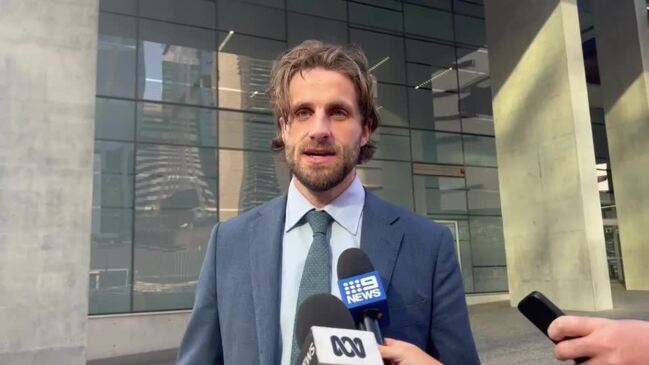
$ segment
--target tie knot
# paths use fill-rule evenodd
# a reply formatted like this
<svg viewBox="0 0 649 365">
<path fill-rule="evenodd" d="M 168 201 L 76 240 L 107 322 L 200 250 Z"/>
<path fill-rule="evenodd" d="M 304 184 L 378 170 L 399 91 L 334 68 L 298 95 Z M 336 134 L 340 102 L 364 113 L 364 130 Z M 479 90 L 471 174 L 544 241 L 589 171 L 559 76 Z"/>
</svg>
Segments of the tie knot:
<svg viewBox="0 0 649 365">
<path fill-rule="evenodd" d="M 326 234 L 327 229 L 333 220 L 331 216 L 326 212 L 322 210 L 318 211 L 319 210 L 312 210 L 306 213 L 306 219 L 310 226 L 314 234 L 320 233 L 322 234 Z"/>
</svg>

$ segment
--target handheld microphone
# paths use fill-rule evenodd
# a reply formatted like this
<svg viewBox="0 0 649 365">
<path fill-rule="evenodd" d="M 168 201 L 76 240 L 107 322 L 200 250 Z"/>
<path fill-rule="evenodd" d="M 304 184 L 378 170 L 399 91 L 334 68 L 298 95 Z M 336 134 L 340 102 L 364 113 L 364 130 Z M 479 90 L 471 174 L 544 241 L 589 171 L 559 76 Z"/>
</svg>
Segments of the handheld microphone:
<svg viewBox="0 0 649 365">
<path fill-rule="evenodd" d="M 379 365 L 383 363 L 372 333 L 355 329 L 353 318 L 342 302 L 332 294 L 316 294 L 306 299 L 298 310 L 296 318 L 296 336 L 301 350 L 296 365 Z"/>
<path fill-rule="evenodd" d="M 340 255 L 337 266 L 338 284 L 342 300 L 356 322 L 362 325 L 361 329 L 365 329 L 374 333 L 377 343 L 382 344 L 384 343 L 380 327 L 389 324 L 387 297 L 380 277 L 368 257 L 360 248 L 349 248 Z"/>
</svg>

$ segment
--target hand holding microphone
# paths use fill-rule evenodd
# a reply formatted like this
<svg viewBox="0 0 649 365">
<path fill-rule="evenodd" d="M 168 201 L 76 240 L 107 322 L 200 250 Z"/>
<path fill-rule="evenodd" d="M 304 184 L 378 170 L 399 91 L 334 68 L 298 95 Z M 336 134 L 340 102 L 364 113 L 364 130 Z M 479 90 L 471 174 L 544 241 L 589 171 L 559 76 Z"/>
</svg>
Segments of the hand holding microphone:
<svg viewBox="0 0 649 365">
<path fill-rule="evenodd" d="M 389 338 L 385 338 L 385 345 L 379 346 L 379 351 L 382 357 L 386 360 L 390 360 L 392 364 L 399 365 L 440 365 L 441 363 L 414 345 L 409 343 Z"/>
</svg>

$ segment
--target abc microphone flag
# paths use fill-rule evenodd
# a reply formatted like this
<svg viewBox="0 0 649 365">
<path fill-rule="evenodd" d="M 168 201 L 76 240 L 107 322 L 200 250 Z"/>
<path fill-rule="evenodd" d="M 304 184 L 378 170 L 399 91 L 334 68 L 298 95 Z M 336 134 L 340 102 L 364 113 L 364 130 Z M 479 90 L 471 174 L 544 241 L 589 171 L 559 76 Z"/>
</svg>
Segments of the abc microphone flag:
<svg viewBox="0 0 649 365">
<path fill-rule="evenodd" d="M 338 298 L 330 294 L 317 294 L 306 299 L 299 308 L 296 318 L 296 335 L 301 351 L 296 365 L 383 365 L 374 336 L 371 332 L 355 330 L 353 320 L 349 312 Z"/>
</svg>

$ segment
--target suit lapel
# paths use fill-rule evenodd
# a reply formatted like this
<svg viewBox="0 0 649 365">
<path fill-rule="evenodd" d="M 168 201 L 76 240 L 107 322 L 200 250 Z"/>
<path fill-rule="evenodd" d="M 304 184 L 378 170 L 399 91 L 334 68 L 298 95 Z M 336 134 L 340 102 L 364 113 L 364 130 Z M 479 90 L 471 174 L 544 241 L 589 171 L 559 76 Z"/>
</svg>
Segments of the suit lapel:
<svg viewBox="0 0 649 365">
<path fill-rule="evenodd" d="M 280 294 L 282 243 L 285 215 L 286 197 L 285 195 L 272 201 L 259 212 L 256 220 L 250 225 L 250 249 L 252 290 L 254 305 L 259 355 L 258 364 L 274 364 L 280 361 L 278 340 L 280 336 L 279 320 L 280 306 Z"/>
<path fill-rule="evenodd" d="M 388 291 L 390 286 L 393 271 L 402 241 L 404 233 L 403 229 L 399 223 L 400 215 L 395 209 L 366 190 L 366 194 L 365 203 L 363 211 L 363 217 L 361 237 L 361 248 L 367 254 L 375 268 L 379 273 L 383 281 L 386 291 Z"/>
</svg>

